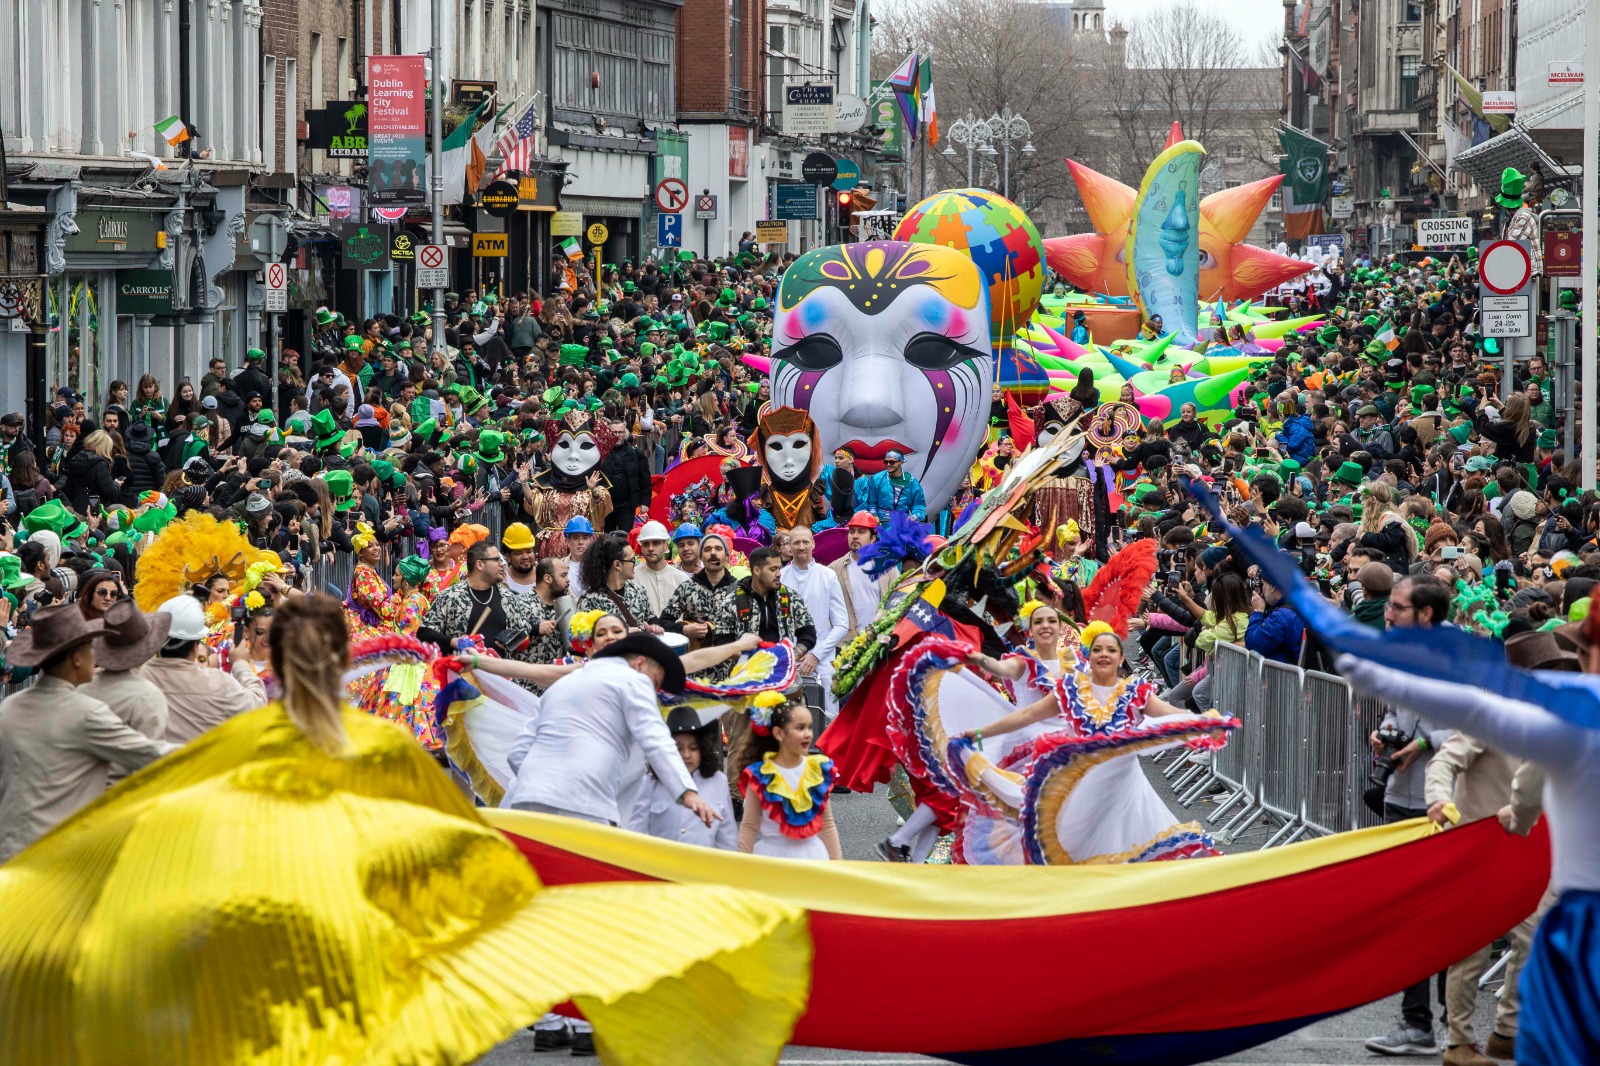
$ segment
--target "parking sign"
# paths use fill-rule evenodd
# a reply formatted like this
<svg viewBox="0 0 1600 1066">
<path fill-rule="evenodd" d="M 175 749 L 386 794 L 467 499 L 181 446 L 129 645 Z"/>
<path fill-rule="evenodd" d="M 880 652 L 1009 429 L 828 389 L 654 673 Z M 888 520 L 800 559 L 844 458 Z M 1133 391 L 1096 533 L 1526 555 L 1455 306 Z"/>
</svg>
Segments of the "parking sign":
<svg viewBox="0 0 1600 1066">
<path fill-rule="evenodd" d="M 661 247 L 669 247 L 676 248 L 682 246 L 682 215 L 664 213 L 657 215 L 658 223 L 657 244 Z"/>
</svg>

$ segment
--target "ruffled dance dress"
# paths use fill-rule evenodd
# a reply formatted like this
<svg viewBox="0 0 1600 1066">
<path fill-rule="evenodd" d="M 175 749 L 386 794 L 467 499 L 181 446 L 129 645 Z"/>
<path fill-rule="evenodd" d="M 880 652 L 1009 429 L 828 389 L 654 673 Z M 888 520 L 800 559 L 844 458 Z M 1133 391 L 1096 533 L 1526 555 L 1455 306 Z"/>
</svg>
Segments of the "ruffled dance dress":
<svg viewBox="0 0 1600 1066">
<path fill-rule="evenodd" d="M 572 1001 L 593 1022 L 604 1061 L 633 1064 L 774 1063 L 809 995 L 810 949 L 803 913 L 767 898 L 718 887 L 618 884 L 544 888 L 518 849 L 479 818 L 467 798 L 404 731 L 347 708 L 342 716 L 350 750 L 337 758 L 321 752 L 275 704 L 233 718 L 127 780 L 0 868 L 0 1063 L 94 1066 L 292 1066 L 468 1064 L 557 1004 Z"/>
<path fill-rule="evenodd" d="M 977 864 L 1100 864 L 1217 855 L 1214 844 L 1197 823 L 1177 823 L 1134 759 L 1121 757 L 1177 744 L 1217 745 L 1217 731 L 1237 727 L 1236 720 L 1186 714 L 1147 719 L 1142 711 L 1154 687 L 1128 678 L 1098 692 L 1082 668 L 1052 682 L 1061 712 L 1038 727 L 985 739 L 984 750 L 958 736 L 1018 709 L 960 665 L 967 649 L 953 642 L 929 639 L 896 667 L 890 726 L 906 757 L 907 769 L 961 802 L 961 817 L 953 852 L 958 861 Z M 1028 681 L 1036 685 L 1046 680 L 1042 672 Z"/>
</svg>

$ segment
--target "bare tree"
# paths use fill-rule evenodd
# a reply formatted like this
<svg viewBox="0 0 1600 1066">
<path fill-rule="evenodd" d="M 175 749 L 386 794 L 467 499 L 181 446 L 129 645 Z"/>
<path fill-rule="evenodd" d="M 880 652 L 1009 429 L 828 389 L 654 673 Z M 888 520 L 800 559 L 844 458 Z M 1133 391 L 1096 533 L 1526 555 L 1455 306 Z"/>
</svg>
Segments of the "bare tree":
<svg viewBox="0 0 1600 1066">
<path fill-rule="evenodd" d="M 1248 158 L 1262 161 L 1275 150 L 1271 143 L 1272 122 L 1262 116 L 1275 109 L 1277 55 L 1264 62 L 1265 50 L 1247 43 L 1221 14 L 1192 0 L 1177 0 L 1140 18 L 1131 27 L 1124 61 L 1103 63 L 1099 77 L 1119 136 L 1115 175 L 1135 185 L 1147 164 L 1162 150 L 1174 120 L 1180 124 L 1185 137 L 1201 142 L 1211 153 L 1246 140 Z"/>
<path fill-rule="evenodd" d="M 957 187 L 967 184 L 967 149 L 947 139 L 952 126 L 969 112 L 984 120 L 1008 107 L 1028 121 L 1035 153 L 1029 158 L 1020 154 L 1021 142 L 1014 144 L 1010 164 L 1010 186 L 1014 199 L 1025 205 L 1042 231 L 1076 198 L 1064 161 L 1092 143 L 1081 102 L 1090 98 L 1091 71 L 1075 60 L 1073 37 L 1057 12 L 1026 0 L 929 0 L 901 4 L 885 13 L 875 34 L 874 76 L 888 76 L 912 50 L 931 57 L 942 138 L 928 153 L 928 189 Z M 973 181 L 999 189 L 999 174 L 977 165 Z M 955 148 L 955 156 L 943 156 L 946 146 Z"/>
</svg>

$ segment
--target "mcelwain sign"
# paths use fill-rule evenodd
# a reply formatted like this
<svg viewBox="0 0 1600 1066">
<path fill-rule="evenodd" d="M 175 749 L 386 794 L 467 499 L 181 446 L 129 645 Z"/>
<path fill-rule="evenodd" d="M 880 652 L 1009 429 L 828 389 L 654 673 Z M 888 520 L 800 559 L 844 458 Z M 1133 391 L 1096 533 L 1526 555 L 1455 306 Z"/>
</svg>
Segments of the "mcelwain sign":
<svg viewBox="0 0 1600 1066">
<path fill-rule="evenodd" d="M 331 101 L 325 109 L 306 111 L 308 129 L 307 148 L 325 151 L 331 158 L 363 158 L 367 151 L 367 105 L 360 101 Z"/>
</svg>

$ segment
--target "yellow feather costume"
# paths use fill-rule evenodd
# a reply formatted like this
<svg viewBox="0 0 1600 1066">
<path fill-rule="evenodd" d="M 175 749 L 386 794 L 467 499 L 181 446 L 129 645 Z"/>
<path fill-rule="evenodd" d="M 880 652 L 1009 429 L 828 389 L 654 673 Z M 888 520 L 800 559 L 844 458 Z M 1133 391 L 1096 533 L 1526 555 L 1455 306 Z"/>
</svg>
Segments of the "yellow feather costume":
<svg viewBox="0 0 1600 1066">
<path fill-rule="evenodd" d="M 89 1066 L 245 1066 L 466 1064 L 564 1001 L 574 1001 L 594 1024 L 604 1061 L 625 1064 L 773 1064 L 808 998 L 811 948 L 803 912 L 761 896 L 723 887 L 617 884 L 545 888 L 516 848 L 486 823 L 407 731 L 346 707 L 342 715 L 351 750 L 340 758 L 319 751 L 276 704 L 235 717 L 127 780 L 0 868 L 0 1062 Z"/>
<path fill-rule="evenodd" d="M 245 579 L 252 563 L 268 560 L 277 563 L 276 555 L 255 549 L 233 521 L 220 521 L 210 514 L 191 512 L 182 519 L 170 522 L 141 554 L 135 572 L 134 598 L 140 609 L 148 613 L 156 611 L 162 603 L 219 574 L 237 583 Z"/>
</svg>

